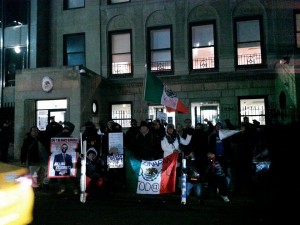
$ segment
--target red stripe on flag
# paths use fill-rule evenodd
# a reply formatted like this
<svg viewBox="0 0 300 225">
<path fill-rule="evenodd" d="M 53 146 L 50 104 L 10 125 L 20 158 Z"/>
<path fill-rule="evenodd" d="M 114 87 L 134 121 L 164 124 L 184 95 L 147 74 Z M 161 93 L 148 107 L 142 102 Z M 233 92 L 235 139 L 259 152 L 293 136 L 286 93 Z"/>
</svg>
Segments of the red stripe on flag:
<svg viewBox="0 0 300 225">
<path fill-rule="evenodd" d="M 161 175 L 160 194 L 169 193 L 175 192 L 176 184 L 176 170 L 177 164 L 178 152 L 175 152 L 170 155 L 164 158 L 163 159 L 162 171 Z"/>
</svg>

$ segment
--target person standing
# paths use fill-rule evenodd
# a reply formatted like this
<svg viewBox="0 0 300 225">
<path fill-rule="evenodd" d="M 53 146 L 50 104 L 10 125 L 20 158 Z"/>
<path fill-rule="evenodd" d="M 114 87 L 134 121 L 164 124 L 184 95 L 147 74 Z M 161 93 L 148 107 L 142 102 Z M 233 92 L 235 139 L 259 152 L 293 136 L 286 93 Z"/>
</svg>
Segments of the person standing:
<svg viewBox="0 0 300 225">
<path fill-rule="evenodd" d="M 219 122 L 217 122 L 214 131 L 209 135 L 208 140 L 208 154 L 207 152 L 208 166 L 207 172 L 208 183 L 210 190 L 217 193 L 218 189 L 221 196 L 225 202 L 229 202 L 228 194 L 228 190 L 231 180 L 229 162 L 230 164 L 230 143 L 228 139 L 220 140 L 219 133 L 222 128 L 222 124 Z"/>
<path fill-rule="evenodd" d="M 156 158 L 156 154 L 154 146 L 154 138 L 153 134 L 150 130 L 146 121 L 141 121 L 138 133 L 136 134 L 136 138 L 134 150 L 135 155 L 139 158 L 143 160 L 149 160 L 147 161 L 155 160 Z"/>
<path fill-rule="evenodd" d="M 179 146 L 180 144 L 187 145 L 190 143 L 192 137 L 191 135 L 187 135 L 186 139 L 185 139 L 178 135 L 175 129 L 173 124 L 168 124 L 166 128 L 166 131 L 164 136 L 162 140 L 161 141 L 161 146 L 164 153 L 163 157 L 166 157 L 176 151 L 180 152 L 180 148 Z"/>
<path fill-rule="evenodd" d="M 153 133 L 155 153 L 155 159 L 159 159 L 163 158 L 163 151 L 161 147 L 161 141 L 163 138 L 165 133 L 165 129 L 163 123 L 163 121 L 161 121 L 158 119 L 152 121 L 152 129 L 149 130 Z"/>
<path fill-rule="evenodd" d="M 202 197 L 202 174 L 200 174 L 199 163 L 196 161 L 198 161 L 194 155 L 195 154 L 190 154 L 190 156 L 186 157 L 186 168 L 182 170 L 186 175 L 187 173 L 186 190 L 186 196 L 188 200 L 192 191 L 193 191 L 195 197 L 196 197 L 199 203 Z"/>
<path fill-rule="evenodd" d="M 8 121 L 4 121 L 1 127 L 0 128 L 0 161 L 4 162 L 8 162 L 8 156 L 9 144 L 11 143 L 12 139 L 12 131 L 10 125 Z"/>
<path fill-rule="evenodd" d="M 87 150 L 86 155 L 86 192 L 87 194 L 96 193 L 103 187 L 104 181 L 103 175 L 102 173 L 101 166 L 96 149 L 93 147 L 91 147 Z"/>
<path fill-rule="evenodd" d="M 49 179 L 47 178 L 48 168 L 48 161 L 49 153 L 45 147 L 40 140 L 39 132 L 40 132 L 37 126 L 32 126 L 29 131 L 25 136 L 21 149 L 21 156 L 20 160 L 22 165 L 28 166 L 33 182 L 32 187 L 37 188 L 42 187 L 47 188 L 49 183 Z"/>
<path fill-rule="evenodd" d="M 72 157 L 71 155 L 66 153 L 68 149 L 68 145 L 65 143 L 64 142 L 61 146 L 61 153 L 55 155 L 54 158 L 53 164 L 53 168 L 55 171 L 55 176 L 70 176 L 71 174 L 70 172 L 73 167 Z"/>
<path fill-rule="evenodd" d="M 136 119 L 131 119 L 131 126 L 127 131 L 125 134 L 125 140 L 124 144 L 127 149 L 131 151 L 133 151 L 134 147 L 135 147 L 136 137 L 137 134 L 139 130 L 139 127 L 138 127 Z"/>
<path fill-rule="evenodd" d="M 77 195 L 79 190 L 78 183 L 76 176 L 76 174 L 71 174 L 71 169 L 76 167 L 76 163 L 74 163 L 71 155 L 67 154 L 66 155 L 66 156 L 64 164 L 65 169 L 60 170 L 62 171 L 55 171 L 55 175 L 59 177 L 60 176 L 67 176 L 67 178 L 57 179 L 59 187 L 57 194 L 64 194 L 67 189 L 71 189 L 74 194 Z M 64 137 L 68 138 L 73 136 L 71 136 L 75 128 L 75 125 L 71 122 L 66 122 L 65 120 L 62 130 L 55 136 L 58 137 Z M 66 152 L 68 149 L 68 145 L 64 142 L 61 146 L 62 153 Z M 59 162 L 61 162 L 63 155 L 60 154 L 61 156 L 56 155 L 57 159 L 54 158 L 54 163 Z M 74 150 L 78 152 L 78 148 Z M 58 172 L 58 175 L 56 175 L 57 173 Z"/>
<path fill-rule="evenodd" d="M 164 153 L 163 157 L 167 157 L 174 152 L 182 153 L 181 152 L 180 144 L 184 145 L 188 145 L 190 142 L 192 137 L 191 135 L 187 135 L 186 139 L 185 139 L 178 135 L 173 124 L 167 124 L 165 134 L 161 142 L 161 146 Z M 177 161 L 176 177 L 177 183 L 176 187 L 179 188 L 181 185 L 180 176 L 182 175 L 178 172 L 181 170 L 181 161 Z M 176 190 L 179 191 L 179 190 L 180 189 Z"/>
</svg>

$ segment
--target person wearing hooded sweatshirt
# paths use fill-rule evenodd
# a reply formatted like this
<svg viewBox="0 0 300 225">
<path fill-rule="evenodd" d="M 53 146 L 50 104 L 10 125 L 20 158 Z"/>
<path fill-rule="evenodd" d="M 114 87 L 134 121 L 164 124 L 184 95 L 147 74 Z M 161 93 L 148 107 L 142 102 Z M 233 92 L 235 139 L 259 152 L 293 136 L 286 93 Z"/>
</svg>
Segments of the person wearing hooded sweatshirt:
<svg viewBox="0 0 300 225">
<path fill-rule="evenodd" d="M 161 146 L 163 151 L 164 152 L 163 157 L 166 157 L 174 152 L 176 152 L 181 153 L 180 144 L 184 145 L 188 145 L 190 142 L 192 137 L 191 135 L 187 135 L 185 139 L 178 135 L 173 124 L 167 124 L 165 134 L 161 142 Z M 179 170 L 181 165 L 181 157 L 178 157 L 177 166 L 177 170 L 176 174 L 177 178 L 176 177 L 177 182 L 177 186 L 178 190 L 176 191 L 179 191 L 181 186 L 180 179 L 181 174 L 180 174 Z"/>
<path fill-rule="evenodd" d="M 164 136 L 161 142 L 161 146 L 164 153 L 163 157 L 166 157 L 176 151 L 180 152 L 179 144 L 187 145 L 190 143 L 192 136 L 193 135 L 187 135 L 187 137 L 185 139 L 178 135 L 175 129 L 173 124 L 168 124 L 166 127 L 166 131 Z"/>
<path fill-rule="evenodd" d="M 86 190 L 87 194 L 89 194 L 93 191 L 100 190 L 103 185 L 104 180 L 102 175 L 101 172 L 101 165 L 97 156 L 98 154 L 95 148 L 94 147 L 90 147 L 87 151 L 86 156 Z"/>
</svg>

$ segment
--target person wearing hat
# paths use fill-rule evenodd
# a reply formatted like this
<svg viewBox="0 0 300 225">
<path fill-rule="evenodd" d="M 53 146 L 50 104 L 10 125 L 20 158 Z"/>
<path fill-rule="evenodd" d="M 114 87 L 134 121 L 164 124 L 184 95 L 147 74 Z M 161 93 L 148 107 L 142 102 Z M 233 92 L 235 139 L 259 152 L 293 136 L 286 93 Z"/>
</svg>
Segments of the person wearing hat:
<svg viewBox="0 0 300 225">
<path fill-rule="evenodd" d="M 166 157 L 176 151 L 180 152 L 179 144 L 186 145 L 188 145 L 190 142 L 192 137 L 193 136 L 188 134 L 185 139 L 178 135 L 175 129 L 173 124 L 169 124 L 166 126 L 166 130 L 165 135 L 162 140 L 161 143 L 162 151 L 163 149 L 164 153 L 163 157 Z"/>
<path fill-rule="evenodd" d="M 99 190 L 103 185 L 103 181 L 104 183 L 103 177 L 101 173 L 101 166 L 97 156 L 98 155 L 96 150 L 94 147 L 90 147 L 87 151 L 86 156 L 86 190 L 87 194 L 89 194 L 94 190 Z"/>
<path fill-rule="evenodd" d="M 155 152 L 154 143 L 154 138 L 153 134 L 150 130 L 149 128 L 149 124 L 145 121 L 141 121 L 140 124 L 139 129 L 137 133 L 135 138 L 134 151 L 133 151 L 136 156 L 143 160 L 155 160 L 155 156 L 156 156 Z"/>
<path fill-rule="evenodd" d="M 70 122 L 64 122 L 64 127 L 63 125 L 62 131 L 57 134 L 57 137 L 71 137 L 72 132 L 74 131 L 75 126 Z"/>
</svg>

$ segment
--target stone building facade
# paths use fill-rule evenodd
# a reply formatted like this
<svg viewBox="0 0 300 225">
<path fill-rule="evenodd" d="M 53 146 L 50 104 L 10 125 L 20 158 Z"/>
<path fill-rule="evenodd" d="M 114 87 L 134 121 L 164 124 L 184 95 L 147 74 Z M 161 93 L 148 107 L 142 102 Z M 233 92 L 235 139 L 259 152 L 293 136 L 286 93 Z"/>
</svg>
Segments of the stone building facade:
<svg viewBox="0 0 300 225">
<path fill-rule="evenodd" d="M 204 116 L 212 116 L 214 122 L 228 119 L 238 127 L 244 115 L 250 115 L 251 118 L 260 120 L 262 125 L 267 125 L 269 118 L 279 118 L 284 124 L 299 119 L 299 49 L 296 37 L 296 16 L 300 7 L 296 1 L 267 0 L 179 0 L 175 1 L 165 0 L 121 0 L 117 1 L 99 0 L 101 1 L 85 0 L 83 5 L 73 8 L 64 1 L 50 1 L 49 5 L 40 5 L 38 1 L 31 1 L 37 5 L 31 9 L 48 8 L 47 14 L 49 19 L 42 24 L 35 23 L 37 28 L 47 26 L 49 31 L 40 33 L 49 41 L 43 45 L 47 50 L 47 56 L 43 55 L 36 46 L 35 60 L 47 57 L 47 63 L 32 64 L 27 70 L 17 72 L 16 86 L 4 88 L 3 101 L 11 101 L 11 92 L 14 92 L 16 107 L 15 111 L 16 125 L 15 133 L 16 139 L 15 148 L 16 156 L 20 145 L 21 138 L 31 125 L 22 113 L 25 109 L 16 109 L 29 99 L 53 99 L 67 97 L 71 103 L 67 110 L 68 120 L 75 122 L 76 128 L 74 135 L 78 135 L 86 120 L 94 118 L 97 124 L 115 118 L 112 114 L 112 105 L 120 105 L 125 103 L 130 105 L 130 116 L 126 119 L 134 118 L 140 121 L 150 117 L 150 108 L 161 104 L 144 101 L 144 79 L 146 72 L 145 64 L 148 70 L 171 88 L 189 109 L 189 114 L 174 113 L 169 122 L 182 123 L 185 118 L 192 118 L 193 123 L 203 122 Z M 84 35 L 84 68 L 93 74 L 93 78 L 80 76 L 79 67 L 69 66 L 66 48 L 67 35 Z M 129 51 L 123 52 L 130 56 L 126 66 L 130 67 L 129 72 L 123 73 L 114 72 L 114 59 L 114 38 L 123 38 L 118 34 L 125 34 L 129 39 Z M 195 66 L 194 52 L 200 51 L 192 40 L 197 36 L 203 39 L 204 31 L 211 32 L 213 42 L 204 46 L 203 49 L 213 49 L 213 66 Z M 155 57 L 155 49 L 156 37 L 160 37 L 159 31 L 168 32 L 169 41 L 166 48 L 169 64 L 161 69 L 152 67 Z M 238 50 L 246 48 L 247 44 L 251 47 L 259 47 L 260 62 L 240 63 Z M 45 73 L 52 75 L 59 86 L 48 95 L 40 90 L 40 82 Z M 86 113 L 89 106 L 83 107 L 84 103 L 92 104 L 92 100 L 96 100 L 99 107 L 96 114 Z M 245 25 L 260 32 L 252 39 L 242 34 Z M 247 114 L 250 107 L 261 107 L 264 111 Z M 64 73 L 75 70 L 75 78 L 70 80 Z M 97 75 L 102 82 L 92 83 Z M 91 79 L 86 86 L 81 80 Z M 254 102 L 260 100 L 259 106 Z M 118 50 L 125 46 L 117 46 Z M 90 93 L 84 93 L 85 88 Z M 247 103 L 244 107 L 243 100 Z"/>
</svg>

